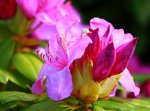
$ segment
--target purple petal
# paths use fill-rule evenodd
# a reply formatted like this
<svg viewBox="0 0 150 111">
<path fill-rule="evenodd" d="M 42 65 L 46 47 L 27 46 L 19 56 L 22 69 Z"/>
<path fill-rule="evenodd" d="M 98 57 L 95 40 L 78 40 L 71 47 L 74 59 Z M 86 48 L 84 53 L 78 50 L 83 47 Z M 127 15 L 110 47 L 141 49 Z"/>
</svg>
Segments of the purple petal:
<svg viewBox="0 0 150 111">
<path fill-rule="evenodd" d="M 71 75 L 68 68 L 64 68 L 63 70 L 55 72 L 49 75 L 47 75 L 46 84 L 46 89 L 49 97 L 54 100 L 57 101 L 61 100 L 70 96 L 72 91 L 72 80 Z"/>
<path fill-rule="evenodd" d="M 125 90 L 130 92 L 134 92 L 134 95 L 137 96 L 139 94 L 140 90 L 138 87 L 137 88 L 132 77 L 130 74 L 131 73 L 127 70 L 129 69 L 125 69 L 122 73 L 122 75 L 119 81 L 122 85 Z"/>
<path fill-rule="evenodd" d="M 111 44 L 110 44 L 105 48 L 101 51 L 100 52 L 96 58 L 94 62 L 93 71 L 94 71 L 94 75 L 93 75 L 95 80 L 99 81 L 99 82 L 103 80 L 108 77 L 108 74 L 114 62 L 115 56 L 115 52 L 114 47 L 112 42 Z"/>
<path fill-rule="evenodd" d="M 110 72 L 110 76 L 121 73 L 126 67 L 129 61 L 132 56 L 135 49 L 136 44 L 137 42 L 137 38 L 136 38 L 131 41 L 119 47 L 116 52 L 116 60 Z"/>
<path fill-rule="evenodd" d="M 43 84 L 44 76 L 48 75 L 55 72 L 59 70 L 62 70 L 57 67 L 54 67 L 53 64 L 52 64 L 45 62 L 43 65 L 37 80 L 36 81 L 32 86 L 32 92 L 36 94 L 42 94 L 43 92 Z"/>
</svg>

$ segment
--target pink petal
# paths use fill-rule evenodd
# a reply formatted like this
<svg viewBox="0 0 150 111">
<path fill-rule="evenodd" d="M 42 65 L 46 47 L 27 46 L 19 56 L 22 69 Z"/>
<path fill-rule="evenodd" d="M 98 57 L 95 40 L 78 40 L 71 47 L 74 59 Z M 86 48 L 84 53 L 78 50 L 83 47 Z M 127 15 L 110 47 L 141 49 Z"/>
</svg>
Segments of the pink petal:
<svg viewBox="0 0 150 111">
<path fill-rule="evenodd" d="M 70 66 L 72 62 L 76 59 L 81 58 L 81 57 L 84 53 L 85 49 L 88 45 L 88 44 L 92 42 L 90 38 L 87 36 L 85 35 L 81 35 L 83 36 L 81 37 L 75 41 L 73 45 L 67 49 L 68 57 L 68 66 Z"/>
<path fill-rule="evenodd" d="M 137 38 L 136 38 L 131 41 L 125 44 L 124 44 L 117 49 L 116 54 L 116 60 L 111 70 L 109 75 L 111 76 L 116 74 L 120 74 L 126 67 L 129 61 L 132 56 L 135 49 L 136 44 L 137 42 Z"/>
<path fill-rule="evenodd" d="M 124 30 L 122 29 L 114 29 L 112 33 L 112 36 L 114 44 L 115 49 L 122 45 L 123 44 L 130 42 L 132 39 L 133 41 L 133 36 L 132 35 L 128 33 L 129 34 L 124 34 Z"/>
<path fill-rule="evenodd" d="M 67 15 L 71 16 L 75 19 L 81 20 L 79 19 L 81 18 L 79 13 L 77 11 L 72 5 L 70 1 L 69 1 L 63 5 L 62 4 L 62 8 L 67 12 Z"/>
<path fill-rule="evenodd" d="M 28 17 L 34 16 L 35 13 L 38 7 L 38 0 L 27 0 L 29 1 L 25 0 L 16 0 L 18 4 L 23 10 Z"/>
<path fill-rule="evenodd" d="M 59 71 L 56 72 L 49 75 L 47 75 L 46 84 L 46 89 L 49 97 L 54 100 L 57 101 L 61 100 L 70 96 L 72 91 L 72 80 L 71 75 L 68 68 L 64 68 L 63 70 Z"/>
<path fill-rule="evenodd" d="M 93 74 L 95 80 L 99 81 L 99 82 L 103 80 L 108 77 L 108 74 L 114 62 L 115 56 L 115 52 L 114 47 L 112 42 L 111 44 L 110 44 L 101 51 L 100 51 L 98 55 L 95 59 L 94 61 L 93 72 L 94 76 Z"/>
<path fill-rule="evenodd" d="M 103 37 L 107 30 L 108 26 L 110 26 L 110 30 L 113 30 L 114 29 L 111 23 L 108 22 L 103 19 L 101 19 L 96 17 L 92 19 L 91 18 L 90 23 L 91 29 L 95 29 L 94 30 L 98 28 L 99 28 L 99 34 L 100 38 Z"/>
<path fill-rule="evenodd" d="M 36 80 L 36 81 L 32 86 L 32 93 L 38 94 L 42 94 L 43 92 L 43 79 L 45 78 L 40 78 Z"/>
<path fill-rule="evenodd" d="M 34 35 L 39 39 L 44 40 L 48 40 L 53 36 L 54 36 L 57 31 L 56 28 L 56 26 L 54 25 L 42 24 L 41 26 L 34 31 Z M 36 20 L 32 26 L 32 28 L 36 27 L 40 22 Z"/>
<path fill-rule="evenodd" d="M 128 70 L 129 69 L 125 69 L 122 73 L 122 75 L 119 81 L 122 85 L 125 90 L 130 92 L 134 92 L 134 95 L 137 96 L 139 94 L 140 90 L 137 86 L 136 88 L 136 86 L 133 79 Z"/>
</svg>

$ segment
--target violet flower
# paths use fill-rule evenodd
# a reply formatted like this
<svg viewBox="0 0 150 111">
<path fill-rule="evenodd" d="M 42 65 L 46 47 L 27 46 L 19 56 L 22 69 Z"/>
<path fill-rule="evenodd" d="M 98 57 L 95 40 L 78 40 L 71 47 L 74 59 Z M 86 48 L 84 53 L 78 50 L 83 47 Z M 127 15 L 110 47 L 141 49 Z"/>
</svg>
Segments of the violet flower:
<svg viewBox="0 0 150 111">
<path fill-rule="evenodd" d="M 43 92 L 43 85 L 44 77 L 46 77 L 46 90 L 48 94 L 49 97 L 54 100 L 57 101 L 61 100 L 71 95 L 72 89 L 72 79 L 69 68 L 71 64 L 75 59 L 79 58 L 83 55 L 84 51 L 87 46 L 91 41 L 90 38 L 83 34 L 82 33 L 81 27 L 79 22 L 74 21 L 74 22 L 67 21 L 66 19 L 59 20 L 56 26 L 58 30 L 57 29 L 58 32 L 50 38 L 49 42 L 45 50 L 44 49 L 39 51 L 38 52 L 38 53 L 41 58 L 41 59 L 45 61 L 43 66 L 38 77 L 38 78 L 32 87 L 32 92 L 38 94 L 42 94 Z"/>
</svg>

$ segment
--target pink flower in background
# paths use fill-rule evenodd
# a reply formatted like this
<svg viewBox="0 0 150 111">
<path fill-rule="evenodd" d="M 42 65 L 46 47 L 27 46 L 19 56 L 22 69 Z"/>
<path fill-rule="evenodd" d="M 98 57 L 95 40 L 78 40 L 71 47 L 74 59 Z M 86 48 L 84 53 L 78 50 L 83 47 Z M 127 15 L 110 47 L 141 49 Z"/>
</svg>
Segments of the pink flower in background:
<svg viewBox="0 0 150 111">
<path fill-rule="evenodd" d="M 71 95 L 72 89 L 72 79 L 69 68 L 71 64 L 75 59 L 79 58 L 83 55 L 84 51 L 87 46 L 91 41 L 90 38 L 85 35 L 82 35 L 82 27 L 81 27 L 79 22 L 74 21 L 67 21 L 67 18 L 66 18 L 59 21 L 58 22 L 56 26 L 57 27 L 56 30 L 59 31 L 52 36 L 51 36 L 48 44 L 45 50 L 43 49 L 39 51 L 38 52 L 38 53 L 41 58 L 41 59 L 45 61 L 43 66 L 38 77 L 38 78 L 32 87 L 32 92 L 38 94 L 44 93 L 43 92 L 43 82 L 45 76 L 46 78 L 46 89 L 49 97 L 54 100 L 57 101 L 61 100 Z"/>
<path fill-rule="evenodd" d="M 79 17 L 79 15 L 72 6 L 70 2 L 65 3 L 64 4 L 65 0 L 27 0 L 29 1 L 23 0 L 17 0 L 17 2 L 29 19 L 30 18 L 34 17 L 40 22 L 42 22 L 50 24 L 55 24 L 58 19 L 66 15 L 70 14 L 70 12 L 72 12 L 71 14 L 77 15 L 73 17 Z"/>
<path fill-rule="evenodd" d="M 120 81 L 120 82 L 122 85 L 127 91 L 134 92 L 135 96 L 139 94 L 139 88 L 136 87 L 134 83 L 133 79 L 129 72 L 127 68 L 126 68 L 129 61 L 135 49 L 137 38 L 132 38 L 134 37 L 130 34 L 129 33 L 127 34 L 124 33 L 123 29 L 114 29 L 114 27 L 108 22 L 103 19 L 96 18 L 92 18 L 90 22 L 90 27 L 91 33 L 88 34 L 91 39 L 92 39 L 93 43 L 89 44 L 90 45 L 86 48 L 85 53 L 83 57 L 83 61 L 86 55 L 88 55 L 93 61 L 93 77 L 96 81 L 100 82 L 105 79 L 111 76 L 116 75 L 122 73 L 122 75 Z M 128 82 L 128 83 L 126 82 L 127 80 Z"/>
<path fill-rule="evenodd" d="M 127 67 L 128 67 L 129 71 L 133 74 L 150 74 L 150 65 L 148 65 L 141 63 L 140 59 L 135 55 L 131 58 L 131 59 Z"/>
</svg>

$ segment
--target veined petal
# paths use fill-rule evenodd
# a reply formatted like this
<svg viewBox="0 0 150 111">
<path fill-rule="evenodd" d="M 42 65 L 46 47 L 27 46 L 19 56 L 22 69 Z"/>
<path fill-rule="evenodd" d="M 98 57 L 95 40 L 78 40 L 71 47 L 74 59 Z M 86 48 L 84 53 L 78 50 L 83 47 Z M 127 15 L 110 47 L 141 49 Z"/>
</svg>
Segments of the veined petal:
<svg viewBox="0 0 150 111">
<path fill-rule="evenodd" d="M 76 59 L 81 58 L 81 57 L 84 53 L 85 49 L 88 45 L 90 43 L 92 43 L 92 41 L 88 36 L 84 35 L 81 36 L 83 37 L 81 37 L 77 40 L 75 42 L 71 48 L 70 46 L 67 50 L 68 56 L 68 66 L 70 66 L 72 62 Z"/>
<path fill-rule="evenodd" d="M 67 67 L 63 69 L 63 70 L 55 72 L 47 76 L 46 81 L 46 89 L 49 97 L 54 100 L 57 101 L 61 100 L 70 96 L 72 91 L 72 78 L 68 68 Z"/>
<path fill-rule="evenodd" d="M 116 52 L 116 60 L 111 70 L 109 75 L 111 76 L 116 74 L 120 74 L 126 67 L 129 61 L 132 56 L 135 49 L 136 44 L 137 42 L 137 38 L 136 38 L 131 41 L 125 44 L 124 44 L 117 49 Z"/>
<path fill-rule="evenodd" d="M 130 92 L 134 92 L 134 94 L 136 97 L 139 93 L 140 89 L 137 87 L 136 86 L 133 79 L 128 70 L 129 69 L 125 69 L 122 73 L 122 75 L 119 81 L 122 85 L 125 90 Z"/>
<path fill-rule="evenodd" d="M 114 47 L 112 42 L 111 44 L 110 44 L 101 51 L 100 52 L 96 58 L 95 58 L 94 62 L 93 71 L 93 75 L 94 79 L 100 82 L 101 81 L 108 77 L 108 74 L 110 70 L 111 69 L 114 62 L 115 56 L 115 52 Z"/>
</svg>

